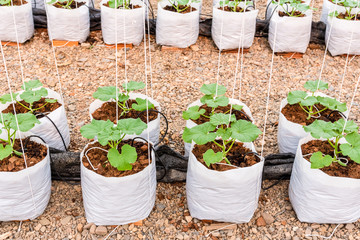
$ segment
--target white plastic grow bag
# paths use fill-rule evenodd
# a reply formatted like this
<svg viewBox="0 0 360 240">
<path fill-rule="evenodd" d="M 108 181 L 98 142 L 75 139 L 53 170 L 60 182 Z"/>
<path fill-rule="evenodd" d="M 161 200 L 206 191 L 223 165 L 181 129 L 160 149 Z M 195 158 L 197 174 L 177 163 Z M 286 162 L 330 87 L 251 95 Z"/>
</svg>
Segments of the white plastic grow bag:
<svg viewBox="0 0 360 240">
<path fill-rule="evenodd" d="M 323 23 L 327 24 L 328 18 L 330 13 L 334 11 L 336 11 L 341 12 L 346 11 L 345 7 L 341 6 L 329 1 L 330 0 L 323 0 L 322 11 L 320 21 L 325 22 Z"/>
<path fill-rule="evenodd" d="M 87 3 L 86 4 L 76 9 L 69 9 L 57 8 L 52 5 L 46 3 L 45 7 L 47 15 L 48 28 L 48 32 L 50 40 L 58 40 L 73 41 L 84 42 L 89 35 L 90 31 L 90 19 L 89 14 L 88 1 L 82 1 Z"/>
<path fill-rule="evenodd" d="M 356 179 L 341 177 L 336 177 L 330 176 L 318 169 L 311 169 L 311 163 L 303 158 L 301 147 L 302 144 L 314 139 L 310 136 L 300 140 L 297 151 L 292 171 L 289 189 L 289 196 L 290 200 L 300 222 L 336 224 L 356 222 L 360 217 L 360 205 L 359 201 L 360 197 L 360 179 Z"/>
<path fill-rule="evenodd" d="M 51 177 L 49 153 L 49 148 L 48 150 L 48 154 L 42 161 L 31 167 L 17 172 L 0 172 L 0 221 L 12 221 L 33 220 L 42 214 L 48 205 L 51 193 Z M 38 138 L 32 138 L 31 140 L 44 145 Z"/>
<path fill-rule="evenodd" d="M 327 22 L 325 38 L 325 43 L 327 44 L 328 50 L 332 56 L 341 55 L 343 54 L 360 55 L 360 21 L 347 20 L 329 17 Z M 357 10 L 360 15 L 360 11 L 358 8 Z"/>
<path fill-rule="evenodd" d="M 258 163 L 250 167 L 240 168 L 224 171 L 217 171 L 208 169 L 196 159 L 195 155 L 191 152 L 189 158 L 186 182 L 186 190 L 188 206 L 191 216 L 199 219 L 212 220 L 223 222 L 245 223 L 250 221 L 258 205 L 258 200 L 261 188 L 262 172 L 264 163 L 263 159 Z M 255 152 L 253 143 L 245 143 L 245 146 Z"/>
<path fill-rule="evenodd" d="M 124 43 L 138 45 L 142 42 L 143 38 L 144 30 L 144 23 L 145 19 L 144 17 L 145 11 L 144 7 L 146 7 L 141 0 L 135 0 L 131 1 L 132 4 L 141 6 L 141 8 L 129 9 L 115 9 L 102 5 L 108 2 L 108 0 L 103 0 L 101 3 L 101 26 L 103 38 L 105 43 L 108 44 Z"/>
<path fill-rule="evenodd" d="M 54 123 L 63 137 L 63 138 L 67 148 L 70 143 L 70 134 L 67 120 L 64 105 L 60 95 L 54 91 L 50 89 L 46 88 L 48 92 L 47 98 L 52 98 L 57 99 L 61 106 L 47 115 L 48 119 L 45 116 L 38 120 L 42 123 L 34 125 L 36 126 L 30 130 L 27 134 L 31 134 L 39 136 L 44 139 L 45 142 L 51 147 L 56 149 L 65 151 L 66 150 L 60 135 L 54 126 L 49 119 L 50 118 Z M 0 112 L 7 108 L 11 104 L 9 103 L 5 104 L 0 104 Z M 1 121 L 0 126 L 2 126 Z M 20 99 L 18 96 L 18 100 Z"/>
<path fill-rule="evenodd" d="M 281 112 L 284 107 L 288 104 L 287 99 L 288 98 L 286 98 L 281 101 L 279 116 L 278 130 L 278 134 L 277 136 L 279 152 L 282 153 L 291 153 L 295 154 L 298 146 L 299 140 L 309 135 L 303 128 L 303 125 L 298 124 L 290 121 L 286 119 L 286 118 Z M 314 95 L 319 96 L 330 97 L 325 94 L 321 93 L 317 93 Z M 346 112 L 342 113 L 346 116 L 348 115 L 348 112 Z"/>
<path fill-rule="evenodd" d="M 312 11 L 310 10 L 305 13 L 305 17 L 280 17 L 277 9 L 270 20 L 269 33 L 269 43 L 271 48 L 276 52 L 296 52 L 305 53 L 307 48 L 310 41 L 312 21 Z M 275 37 L 275 31 L 277 31 L 276 34 L 276 40 Z"/>
<path fill-rule="evenodd" d="M 217 46 L 220 50 L 227 49 L 236 49 L 240 47 L 247 48 L 252 46 L 256 30 L 256 18 L 259 10 L 252 10 L 249 12 L 230 12 L 217 9 L 221 6 L 218 4 L 213 7 L 213 17 L 211 33 L 212 33 L 212 38 Z"/>
<path fill-rule="evenodd" d="M 160 114 L 158 114 L 158 117 L 154 120 L 149 122 L 148 125 L 147 129 L 144 130 L 139 136 L 147 140 L 148 138 L 148 133 L 149 131 L 149 136 L 150 142 L 154 143 L 154 145 L 158 144 L 159 140 L 160 132 Z M 161 108 L 159 103 L 151 98 L 145 95 L 137 93 L 129 93 L 130 99 L 136 100 L 134 99 L 138 98 L 147 99 L 156 107 L 159 112 L 161 112 Z M 90 104 L 89 111 L 91 121 L 93 119 L 92 114 L 106 102 L 96 99 L 95 101 Z M 128 135 L 134 137 L 137 135 Z M 146 115 L 146 111 L 142 114 Z"/>
<path fill-rule="evenodd" d="M 29 2 L 20 6 L 14 6 L 10 7 L 6 6 L 0 6 L 0 41 L 6 41 L 23 43 L 28 40 L 33 36 L 34 32 L 34 26 L 32 10 L 31 1 L 27 1 Z"/>
<path fill-rule="evenodd" d="M 243 107 L 242 111 L 246 113 L 252 121 L 254 121 L 250 109 L 242 102 L 236 99 L 231 99 L 230 97 L 230 102 L 231 104 L 235 104 L 243 106 Z M 191 144 L 185 142 L 184 145 L 185 149 L 185 153 L 184 156 L 188 158 L 189 154 L 191 148 Z M 197 100 L 189 105 L 187 108 L 188 110 L 190 107 L 197 106 L 201 106 L 203 105 L 200 100 Z M 191 128 L 197 125 L 196 123 L 191 120 L 187 120 L 186 122 L 186 126 L 187 128 Z"/>
<path fill-rule="evenodd" d="M 266 16 L 266 20 L 271 18 L 273 11 L 275 15 L 275 12 L 274 11 L 278 10 L 282 10 L 282 7 L 277 4 L 272 3 L 272 0 L 268 0 L 267 3 Z M 307 0 L 302 2 L 307 5 L 310 5 L 311 1 L 312 0 Z"/>
<path fill-rule="evenodd" d="M 158 2 L 158 7 L 156 27 L 156 43 L 160 45 L 172 46 L 181 48 L 185 48 L 191 45 L 196 43 L 199 33 L 199 10 L 196 4 L 190 4 L 198 10 L 192 12 L 183 14 L 162 9 L 166 6 L 171 4 L 166 1 Z"/>
<path fill-rule="evenodd" d="M 104 177 L 88 169 L 83 165 L 82 160 L 84 154 L 83 150 L 80 157 L 81 161 L 81 182 L 85 214 L 88 222 L 98 225 L 121 225 L 136 222 L 147 218 L 154 206 L 156 194 L 156 178 L 155 155 L 153 151 L 151 156 L 153 160 L 150 165 L 140 172 L 132 175 L 121 177 Z M 84 150 L 90 145 L 88 143 L 84 149 Z M 129 140 L 129 137 L 124 138 Z"/>
</svg>

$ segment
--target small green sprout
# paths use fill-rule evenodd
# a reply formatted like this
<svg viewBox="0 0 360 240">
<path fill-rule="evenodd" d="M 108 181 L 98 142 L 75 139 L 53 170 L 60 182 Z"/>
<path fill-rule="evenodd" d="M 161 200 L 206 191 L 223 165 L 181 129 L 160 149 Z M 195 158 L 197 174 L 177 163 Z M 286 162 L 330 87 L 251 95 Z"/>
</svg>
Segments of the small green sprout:
<svg viewBox="0 0 360 240">
<path fill-rule="evenodd" d="M 109 0 L 108 3 L 110 8 L 112 8 L 116 9 L 120 7 L 123 9 L 130 9 L 131 0 Z"/>
<path fill-rule="evenodd" d="M 63 8 L 67 9 L 71 9 L 71 4 L 75 1 L 73 0 L 52 0 L 46 4 L 54 5 L 52 4 L 57 4 L 57 5 L 62 7 Z"/>
<path fill-rule="evenodd" d="M 93 119 L 91 123 L 84 126 L 80 129 L 82 136 L 88 139 L 92 139 L 97 137 L 99 143 L 103 146 L 109 146 L 110 148 L 107 155 L 108 160 L 111 165 L 116 168 L 120 171 L 132 170 L 132 163 L 136 162 L 137 158 L 137 154 L 136 149 L 128 144 L 124 144 L 121 148 L 121 153 L 118 149 L 118 146 L 125 137 L 127 135 L 140 134 L 148 127 L 140 118 L 134 119 L 131 118 L 127 119 L 120 119 L 115 127 L 114 123 L 109 120 L 106 121 Z"/>
<path fill-rule="evenodd" d="M 199 0 L 168 0 L 171 5 L 175 8 L 178 13 L 184 12 L 185 11 L 189 8 L 190 8 L 192 3 L 199 3 Z"/>
<path fill-rule="evenodd" d="M 11 6 L 11 0 L 0 0 L 0 6 Z"/>
<path fill-rule="evenodd" d="M 316 152 L 312 155 L 310 159 L 311 163 L 311 168 L 317 169 L 329 166 L 334 162 L 336 162 L 343 166 L 347 166 L 347 163 L 342 161 L 339 155 L 347 156 L 353 161 L 360 164 L 360 136 L 358 132 L 358 126 L 352 121 L 346 122 L 343 118 L 333 123 L 331 122 L 327 122 L 320 120 L 315 120 L 311 125 L 303 127 L 306 132 L 310 133 L 312 137 L 318 139 L 322 138 L 327 139 L 328 143 L 334 148 L 334 152 L 333 156 L 327 155 L 324 156 L 324 154 L 320 152 Z M 340 145 L 339 142 L 343 137 L 347 142 Z"/>
<path fill-rule="evenodd" d="M 307 11 L 311 9 L 312 10 L 316 10 L 316 8 L 313 8 L 306 4 L 302 3 L 302 1 L 300 0 L 279 0 L 277 1 L 273 0 L 272 2 L 273 4 L 281 7 L 283 12 L 288 16 L 291 17 L 299 17 Z M 290 9 L 289 11 L 289 7 L 290 5 Z"/>
<path fill-rule="evenodd" d="M 237 9 L 241 2 L 245 2 L 245 6 L 243 9 L 242 7 L 240 12 L 245 12 L 248 6 L 253 6 L 253 2 L 249 0 L 250 1 L 238 0 L 223 0 L 225 1 L 220 1 L 220 6 L 223 7 L 228 6 L 233 12 L 237 12 Z"/>
<path fill-rule="evenodd" d="M 340 5 L 344 7 L 346 12 L 345 16 L 345 20 L 355 20 L 357 16 L 360 12 L 360 9 L 358 12 L 354 13 L 353 14 L 353 9 L 360 8 L 360 2 L 356 0 L 333 0 L 333 3 Z M 330 18 L 331 17 L 337 17 L 341 14 L 337 11 L 333 11 L 329 13 Z M 360 20 L 360 19 L 356 19 L 359 20 Z"/>
<path fill-rule="evenodd" d="M 318 114 L 326 110 L 326 109 L 337 110 L 341 112 L 345 112 L 347 110 L 346 103 L 342 103 L 332 98 L 319 96 L 315 96 L 315 93 L 319 90 L 324 90 L 328 89 L 328 84 L 320 80 L 315 81 L 307 81 L 304 86 L 304 88 L 311 92 L 311 95 L 304 91 L 293 91 L 288 94 L 287 100 L 290 105 L 299 104 L 303 111 L 307 113 L 307 118 L 308 120 L 313 116 Z M 318 109 L 314 106 L 319 103 L 325 107 L 322 109 Z"/>
<path fill-rule="evenodd" d="M 36 124 L 40 124 L 40 121 L 36 119 L 34 115 L 29 112 L 28 113 L 18 114 L 16 116 L 11 113 L 1 114 L 0 123 L 2 123 L 2 126 L 0 130 L 0 135 L 4 130 L 7 134 L 7 139 L 0 139 L 0 141 L 4 142 L 5 144 L 0 143 L 0 160 L 4 159 L 15 154 L 22 157 L 22 153 L 17 151 L 14 149 L 15 139 L 17 131 L 26 132 L 32 129 Z M 17 117 L 17 122 L 16 120 Z"/>
<path fill-rule="evenodd" d="M 204 145 L 207 143 L 211 142 L 221 148 L 221 151 L 215 153 L 213 149 L 209 149 L 204 153 L 203 158 L 208 168 L 211 164 L 220 162 L 224 160 L 226 163 L 231 164 L 227 158 L 227 154 L 231 149 L 236 141 L 245 142 L 253 142 L 262 132 L 252 123 L 248 121 L 244 120 L 236 120 L 235 115 L 226 114 L 222 113 L 215 113 L 210 117 L 210 121 L 196 126 L 191 128 L 185 128 L 183 135 L 184 142 L 190 143 L 194 142 L 199 145 Z M 219 137 L 222 143 L 220 144 L 216 141 Z"/>
</svg>

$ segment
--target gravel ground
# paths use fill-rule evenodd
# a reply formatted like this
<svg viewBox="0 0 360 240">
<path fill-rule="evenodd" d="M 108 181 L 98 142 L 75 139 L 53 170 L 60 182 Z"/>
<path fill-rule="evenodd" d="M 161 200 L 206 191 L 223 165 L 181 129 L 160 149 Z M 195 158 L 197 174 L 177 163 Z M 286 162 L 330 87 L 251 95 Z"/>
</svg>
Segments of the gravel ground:
<svg viewBox="0 0 360 240">
<path fill-rule="evenodd" d="M 178 151 L 184 151 L 181 136 L 185 123 L 181 118 L 181 113 L 188 104 L 198 99 L 200 95 L 199 90 L 202 84 L 216 82 L 218 69 L 218 52 L 211 39 L 200 37 L 196 45 L 187 51 L 163 52 L 155 43 L 151 35 L 152 77 L 152 89 L 147 92 L 160 102 L 169 121 L 170 132 L 165 142 Z M 92 32 L 92 38 L 95 44 L 85 43 L 78 47 L 56 48 L 56 55 L 71 134 L 71 150 L 80 151 L 87 141 L 81 137 L 79 131 L 80 127 L 89 122 L 88 107 L 93 100 L 92 93 L 100 86 L 115 85 L 115 49 L 105 48 L 101 38 L 101 32 Z M 35 220 L 21 223 L 17 222 L 0 223 L 0 239 L 102 239 L 114 229 L 114 227 L 97 227 L 86 222 L 82 205 L 81 190 L 80 186 L 59 182 L 53 182 L 51 201 L 44 215 Z M 329 236 L 337 225 L 299 223 L 291 206 L 287 195 L 288 181 L 284 181 L 270 189 L 262 192 L 258 209 L 249 224 L 229 225 L 228 229 L 215 232 L 208 238 L 217 239 L 304 239 L 308 234 Z M 116 239 L 204 239 L 210 231 L 226 225 L 199 221 L 190 217 L 187 209 L 184 183 L 170 184 L 159 183 L 155 209 L 141 226 L 127 225 L 118 227 L 109 238 Z M 235 97 L 246 103 L 251 109 L 257 125 L 263 129 L 265 115 L 269 75 L 272 53 L 266 38 L 256 38 L 250 52 L 244 55 L 242 81 L 238 78 L 233 90 L 236 61 L 236 54 L 222 54 L 218 82 L 229 87 L 229 97 L 234 90 Z M 306 53 L 302 59 L 291 59 L 275 56 L 264 147 L 264 155 L 277 152 L 276 138 L 279 107 L 280 102 L 290 90 L 301 89 L 306 80 L 314 80 L 318 78 L 324 54 L 325 46 L 314 45 Z M 49 43 L 47 33 L 38 30 L 34 38 L 21 47 L 24 80 L 29 80 L 38 77 L 45 85 L 60 92 L 60 85 L 57 78 L 52 49 Z M 119 83 L 124 82 L 125 64 L 127 72 L 128 80 L 144 81 L 144 44 L 127 51 L 126 65 L 124 58 L 124 51 L 120 49 L 118 58 L 119 70 Z M 322 79 L 330 84 L 330 89 L 324 93 L 338 97 L 340 93 L 340 85 L 345 65 L 345 58 L 326 55 Z M 340 100 L 350 103 L 356 81 L 360 73 L 360 57 L 354 57 L 348 65 Z M 13 91 L 18 90 L 22 81 L 17 48 L 11 47 L 4 47 L 5 56 Z M 332 239 L 360 239 L 360 221 L 353 224 L 339 225 Z M 359 96 L 357 93 L 351 113 L 350 118 L 359 123 Z M 1 93 L 9 93 L 2 61 L 0 65 L 2 83 L 0 87 Z M 260 18 L 264 18 L 265 0 L 257 1 Z M 211 1 L 205 1 L 203 8 L 203 14 L 211 14 Z M 313 15 L 315 20 L 319 19 L 321 11 L 320 1 L 316 0 L 314 6 L 320 9 Z M 261 141 L 255 144 L 261 150 Z M 273 182 L 265 181 L 266 186 Z"/>
</svg>

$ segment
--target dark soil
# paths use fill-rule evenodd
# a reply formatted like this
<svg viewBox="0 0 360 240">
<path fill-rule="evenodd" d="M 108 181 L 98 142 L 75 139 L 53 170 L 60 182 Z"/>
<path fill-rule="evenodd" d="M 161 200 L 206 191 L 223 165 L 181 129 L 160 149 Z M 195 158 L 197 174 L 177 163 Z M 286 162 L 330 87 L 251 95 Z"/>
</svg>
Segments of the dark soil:
<svg viewBox="0 0 360 240">
<path fill-rule="evenodd" d="M 243 143 L 239 142 L 235 142 L 233 146 L 229 152 L 228 151 L 227 157 L 231 164 L 238 167 L 248 167 L 260 162 L 260 158 L 253 154 L 247 154 L 244 160 L 244 155 L 247 153 L 252 152 L 251 150 L 243 146 Z M 209 169 L 220 171 L 224 171 L 228 170 L 235 169 L 235 167 L 226 165 L 218 164 L 212 164 L 208 168 L 203 159 L 203 154 L 209 149 L 213 149 L 215 153 L 221 151 L 221 148 L 214 143 L 211 142 L 204 145 L 195 145 L 192 151 L 195 156 L 198 160 L 200 162 Z M 217 140 L 218 143 L 222 144 L 223 141 Z M 224 159 L 221 163 L 227 163 Z"/>
<path fill-rule="evenodd" d="M 299 17 L 305 17 L 305 13 L 304 15 L 303 13 L 299 11 L 295 11 L 294 16 Z M 282 17 L 289 17 L 289 15 L 284 12 L 280 11 L 279 12 L 279 16 Z"/>
<path fill-rule="evenodd" d="M 234 114 L 235 115 L 237 120 L 239 120 L 241 119 L 250 121 L 250 117 L 242 110 L 243 111 L 237 111 L 234 109 L 232 109 L 232 114 Z M 227 112 L 231 109 L 231 105 L 229 104 L 228 106 L 222 107 L 220 106 L 215 109 L 215 113 L 223 113 Z M 191 120 L 194 122 L 199 125 L 200 124 L 207 122 L 209 122 L 209 118 L 208 118 L 201 116 L 200 117 L 200 118 L 196 120 Z M 204 115 L 209 116 L 211 112 L 212 108 L 207 106 L 206 104 L 201 106 L 200 106 L 199 110 L 201 109 L 205 109 L 206 111 L 204 114 Z"/>
<path fill-rule="evenodd" d="M 86 4 L 85 2 L 79 2 L 73 1 L 70 5 L 69 7 L 72 9 L 76 9 L 81 7 L 82 6 Z M 58 2 L 52 5 L 57 8 L 64 8 L 68 3 L 69 2 L 64 2 L 62 3 Z"/>
<path fill-rule="evenodd" d="M 62 106 L 59 102 L 51 103 L 46 103 L 45 98 L 43 98 L 33 104 L 33 109 L 41 107 L 45 104 L 47 105 L 46 106 L 36 111 L 36 112 L 47 113 L 51 112 Z M 25 113 L 29 112 L 29 110 L 20 105 L 17 101 L 15 104 L 15 109 L 17 114 L 21 113 Z M 1 112 L 3 113 L 12 113 L 14 114 L 13 104 L 10 104 L 6 109 Z M 28 107 L 29 107 L 29 104 L 24 101 L 20 101 L 20 103 Z M 37 118 L 39 119 L 43 117 L 44 116 L 38 116 Z"/>
<path fill-rule="evenodd" d="M 27 145 L 26 146 L 25 157 L 27 165 L 27 167 L 31 167 L 40 162 L 44 159 L 47 154 L 47 147 L 33 141 L 29 141 Z M 2 160 L 0 160 L 0 172 L 17 172 L 26 168 L 24 160 L 24 156 L 19 156 L 15 154 L 12 155 L 14 156 L 10 156 Z M 21 147 L 20 140 L 17 139 L 14 145 L 14 149 L 20 152 L 22 152 Z M 7 145 L 4 142 L 0 141 L 0 142 L 3 146 Z M 22 143 L 24 144 L 26 139 L 22 139 Z"/>
<path fill-rule="evenodd" d="M 341 114 L 338 112 L 333 112 L 333 110 L 328 109 L 320 113 L 322 115 L 318 118 L 311 118 L 307 121 L 307 113 L 304 112 L 298 103 L 293 105 L 288 104 L 282 109 L 282 113 L 286 118 L 287 120 L 304 126 L 310 125 L 312 123 L 317 119 L 329 122 L 328 121 L 334 122 L 342 118 Z M 324 108 L 324 106 L 320 104 L 316 104 L 315 106 L 320 110 Z M 327 117 L 330 113 L 332 114 L 328 117 Z M 318 116 L 318 113 L 317 115 L 314 116 Z"/>
<path fill-rule="evenodd" d="M 128 8 L 130 9 L 134 9 L 141 8 L 141 6 L 139 5 L 135 5 L 129 4 Z M 103 4 L 104 6 L 109 7 L 109 3 L 108 2 Z M 123 8 L 123 5 L 121 5 L 116 8 L 118 9 Z"/>
<path fill-rule="evenodd" d="M 342 19 L 347 19 L 345 18 L 349 17 L 349 14 L 347 13 L 343 14 L 345 13 L 340 13 L 337 17 L 337 18 Z M 358 15 L 349 21 L 360 21 L 360 14 L 357 14 Z M 351 18 L 352 17 L 356 14 L 353 15 L 351 15 Z"/>
<path fill-rule="evenodd" d="M 347 157 L 344 158 L 348 158 L 348 164 L 346 167 L 341 165 L 336 162 L 333 162 L 329 167 L 325 167 L 321 169 L 319 169 L 331 176 L 342 177 L 346 177 L 351 178 L 360 179 L 360 164 L 358 164 L 351 160 Z M 324 154 L 334 156 L 334 150 L 330 144 L 326 141 L 316 140 L 312 140 L 301 146 L 303 155 L 314 153 L 318 151 L 320 151 Z M 310 159 L 311 155 L 305 157 L 304 158 L 310 162 Z M 340 155 L 339 157 L 344 157 L 344 156 Z"/>
<path fill-rule="evenodd" d="M 185 11 L 179 12 L 183 14 L 191 12 L 198 10 L 197 9 L 193 7 L 188 7 Z M 162 9 L 174 12 L 178 12 L 177 11 L 173 6 L 166 6 Z M 186 8 L 188 6 L 183 5 L 179 5 L 179 9 L 181 10 Z"/>
<path fill-rule="evenodd" d="M 116 123 L 116 107 L 118 107 L 118 119 L 123 119 L 132 118 L 136 119 L 140 113 L 139 111 L 133 110 L 132 110 L 120 117 L 120 116 L 123 111 L 118 106 L 115 102 L 106 102 L 92 114 L 93 118 L 97 120 L 103 120 L 105 121 L 109 119 L 111 121 L 115 123 Z M 154 120 L 158 117 L 158 113 L 153 111 L 149 111 L 149 122 Z M 145 111 L 144 113 L 140 115 L 140 119 L 145 123 L 147 123 L 147 115 Z M 134 100 L 128 100 L 128 106 L 131 107 L 131 105 L 137 102 Z M 156 107 L 155 108 L 157 111 Z"/>
<path fill-rule="evenodd" d="M 90 170 L 95 172 L 103 176 L 108 177 L 122 177 L 138 173 L 139 172 L 146 168 L 149 164 L 148 147 L 148 143 L 139 142 L 135 141 L 133 145 L 136 149 L 138 157 L 135 163 L 132 164 L 133 168 L 132 170 L 124 171 L 120 171 L 116 168 L 112 166 L 109 162 L 107 158 L 107 152 L 103 151 L 99 149 L 93 149 L 89 151 L 87 155 L 89 158 L 94 168 L 98 168 L 97 170 L 93 170 L 86 157 L 84 156 L 82 159 L 84 166 Z M 89 145 L 85 150 L 85 152 L 92 147 L 97 147 L 108 150 L 111 147 L 107 146 L 103 146 L 98 143 L 94 143 Z M 121 148 L 125 143 L 130 145 L 132 140 L 126 140 L 121 142 L 118 147 L 121 153 Z"/>
<path fill-rule="evenodd" d="M 226 7 L 220 7 L 217 9 L 230 12 L 234 12 L 233 10 L 234 9 L 228 6 L 224 6 Z M 238 6 L 237 8 L 236 6 L 236 10 L 235 12 L 243 12 L 244 10 L 242 10 L 244 9 Z M 248 8 L 247 10 L 244 11 L 248 12 L 250 12 L 250 11 Z"/>
<path fill-rule="evenodd" d="M 27 1 L 23 0 L 13 0 L 12 5 L 13 6 L 18 6 L 22 5 L 27 4 Z M 8 6 L 6 4 L 2 5 L 1 3 L 0 6 Z"/>
</svg>

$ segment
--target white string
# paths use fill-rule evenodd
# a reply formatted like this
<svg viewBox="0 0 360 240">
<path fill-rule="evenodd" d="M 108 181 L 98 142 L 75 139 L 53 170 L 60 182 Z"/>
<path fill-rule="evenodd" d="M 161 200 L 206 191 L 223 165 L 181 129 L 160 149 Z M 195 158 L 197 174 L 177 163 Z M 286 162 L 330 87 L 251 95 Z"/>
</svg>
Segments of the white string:
<svg viewBox="0 0 360 240">
<path fill-rule="evenodd" d="M 218 95 L 218 89 L 220 74 L 221 55 L 222 44 L 223 34 L 224 17 L 224 6 L 223 4 L 223 8 L 221 23 L 220 40 L 220 44 L 218 58 L 218 65 L 217 69 L 216 84 L 216 90 L 215 99 Z"/>
<path fill-rule="evenodd" d="M 147 25 L 148 35 L 149 51 L 149 63 L 150 79 L 151 96 L 152 99 L 154 99 L 153 90 L 153 81 L 152 66 L 152 62 L 151 49 L 150 32 L 150 27 L 149 14 L 147 14 Z M 147 2 L 149 4 L 150 4 L 148 0 Z M 148 5 L 145 6 L 148 7 Z"/>
<path fill-rule="evenodd" d="M 91 162 L 88 156 L 87 155 L 90 150 L 94 149 L 98 149 L 103 151 L 108 152 L 108 150 L 103 149 L 99 147 L 92 147 L 90 148 L 86 151 L 84 155 L 87 159 L 89 163 L 93 169 L 94 171 L 98 170 L 98 168 L 94 168 L 94 167 Z"/>
<path fill-rule="evenodd" d="M 7 80 L 8 86 L 10 93 L 11 100 L 13 107 L 15 119 L 19 134 L 19 139 L 22 151 L 24 161 L 25 165 L 25 169 L 26 171 L 29 184 L 32 197 L 33 207 L 34 205 L 35 212 L 37 212 L 37 208 L 34 197 L 33 190 L 31 182 L 27 164 L 26 159 L 23 143 L 21 138 L 21 134 L 19 126 L 19 124 L 16 111 L 15 109 L 15 105 L 12 93 L 13 93 L 10 82 L 10 77 L 9 79 L 8 71 L 2 45 L 2 41 L 0 39 L 0 47 L 3 61 L 5 73 Z M 0 112 L 2 118 L 2 122 L 3 120 L 2 112 Z M 13 137 L 16 138 L 16 136 Z"/>
<path fill-rule="evenodd" d="M 205 236 L 206 238 L 213 234 L 214 233 L 221 230 L 229 227 L 234 225 L 238 225 L 235 223 L 231 224 L 230 224 L 217 229 L 210 232 Z"/>
<path fill-rule="evenodd" d="M 305 237 L 320 237 L 324 239 L 331 239 L 335 232 L 339 226 L 341 224 L 338 224 L 332 232 L 330 236 L 328 236 L 328 237 L 316 234 L 312 235 L 313 234 L 306 234 Z"/>
<path fill-rule="evenodd" d="M 342 133 L 343 135 L 344 133 L 348 120 L 350 116 L 350 114 L 354 101 L 357 91 L 360 80 L 360 76 L 359 76 L 356 84 L 355 87 L 351 102 L 350 104 L 347 118 L 345 118 L 345 122 Z"/>
<path fill-rule="evenodd" d="M 118 9 L 117 1 L 115 1 L 115 7 L 114 11 L 115 19 L 115 64 L 115 76 L 116 86 L 115 84 L 116 92 L 116 102 L 115 106 L 116 112 L 116 126 L 118 123 L 119 118 L 118 101 L 119 90 L 118 87 L 118 37 L 117 18 L 117 7 Z M 125 60 L 125 65 L 126 63 L 126 58 Z M 126 65 L 125 67 L 125 72 L 126 70 Z M 126 53 L 126 48 L 125 51 Z M 127 94 L 127 89 L 126 92 Z M 124 24 L 125 26 L 125 23 Z"/>
<path fill-rule="evenodd" d="M 104 239 L 102 240 L 107 240 L 113 233 L 114 231 L 115 233 L 116 229 L 121 225 L 117 225 Z"/>
</svg>

